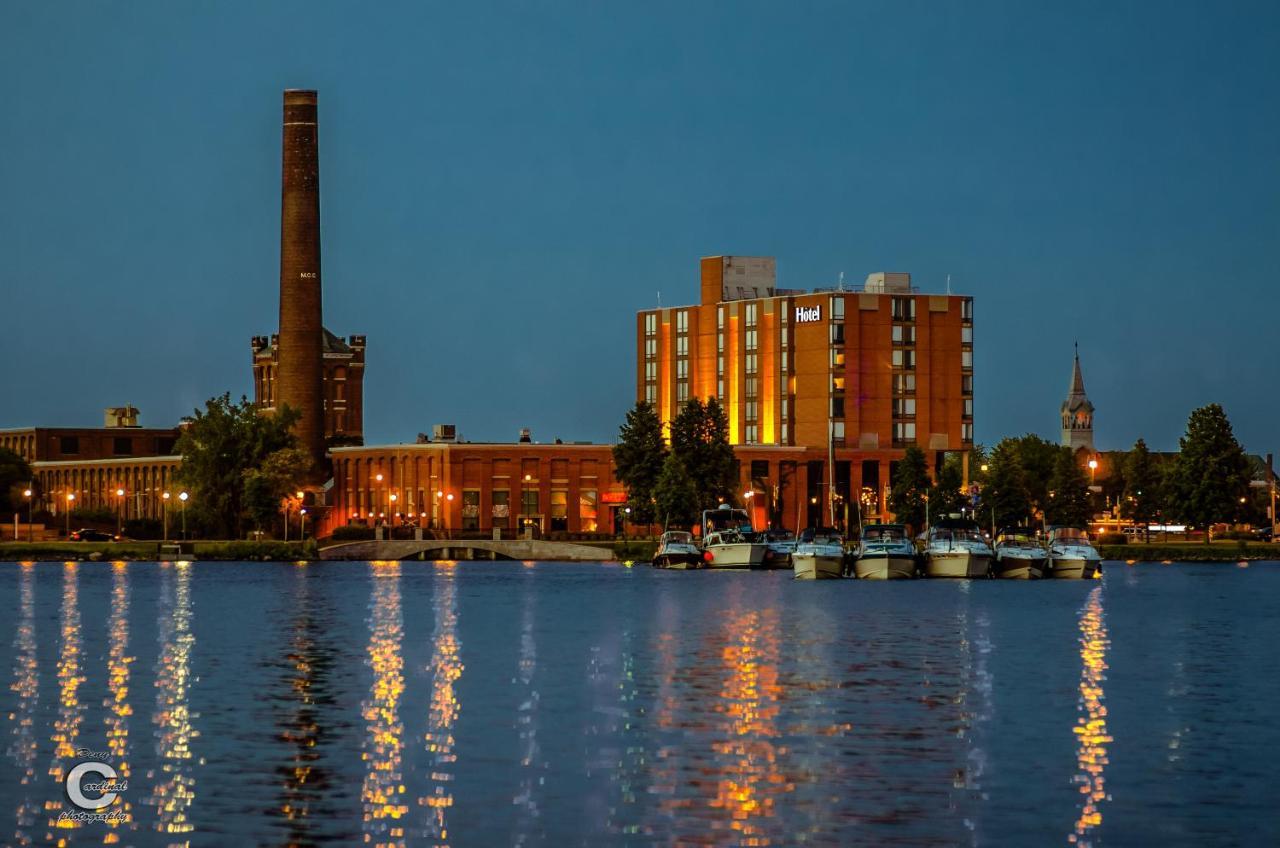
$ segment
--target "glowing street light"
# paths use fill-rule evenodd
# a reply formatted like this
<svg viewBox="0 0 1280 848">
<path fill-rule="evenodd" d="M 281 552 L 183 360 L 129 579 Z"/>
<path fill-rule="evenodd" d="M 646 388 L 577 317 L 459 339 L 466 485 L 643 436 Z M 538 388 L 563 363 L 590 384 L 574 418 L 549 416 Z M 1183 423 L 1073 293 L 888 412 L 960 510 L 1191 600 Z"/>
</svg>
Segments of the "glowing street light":
<svg viewBox="0 0 1280 848">
<path fill-rule="evenodd" d="M 122 536 L 122 531 L 123 511 L 125 491 L 123 488 L 117 488 L 116 493 L 118 500 L 118 504 L 117 508 L 118 518 L 117 536 Z"/>
<path fill-rule="evenodd" d="M 30 487 L 23 490 L 23 496 L 27 499 L 28 505 L 28 542 L 33 541 L 32 517 L 33 507 L 33 491 Z M 15 542 L 16 540 L 16 532 L 15 534 Z"/>
<path fill-rule="evenodd" d="M 187 530 L 185 520 L 185 505 L 189 497 L 188 492 L 183 491 L 178 496 L 181 503 L 182 531 L 184 542 L 187 538 Z"/>
<path fill-rule="evenodd" d="M 163 532 L 163 540 L 167 542 L 167 524 L 168 504 L 171 497 L 170 492 L 166 491 L 162 494 L 163 503 L 162 504 Z"/>
<path fill-rule="evenodd" d="M 76 497 L 74 493 L 67 492 L 66 497 L 67 504 L 66 513 L 66 534 L 70 539 L 70 515 L 73 503 Z"/>
</svg>

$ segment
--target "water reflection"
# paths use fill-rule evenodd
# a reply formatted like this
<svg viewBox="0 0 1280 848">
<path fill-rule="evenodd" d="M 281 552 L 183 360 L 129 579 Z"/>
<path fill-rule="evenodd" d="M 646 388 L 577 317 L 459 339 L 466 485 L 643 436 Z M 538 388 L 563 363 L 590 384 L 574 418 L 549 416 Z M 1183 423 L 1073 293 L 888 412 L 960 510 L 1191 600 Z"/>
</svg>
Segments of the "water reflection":
<svg viewBox="0 0 1280 848">
<path fill-rule="evenodd" d="M 515 724 L 519 746 L 518 787 L 512 802 L 516 809 L 513 825 L 512 843 L 520 847 L 530 840 L 540 841 L 538 796 L 545 779 L 545 764 L 541 759 L 541 752 L 538 741 L 540 695 L 534 683 L 537 666 L 537 642 L 535 636 L 535 596 L 532 572 L 525 570 L 524 575 L 517 675 L 512 681 L 516 689 L 517 712 Z"/>
<path fill-rule="evenodd" d="M 370 636 L 367 663 L 373 671 L 373 682 L 368 696 L 361 706 L 366 726 L 366 735 L 362 757 L 366 765 L 362 790 L 364 842 L 376 846 L 401 846 L 405 844 L 404 827 L 400 820 L 408 811 L 403 796 L 405 792 L 401 771 L 404 727 L 399 715 L 400 704 L 404 689 L 403 662 L 401 651 L 403 624 L 401 605 L 399 561 L 371 563 L 373 586 L 369 609 Z"/>
<path fill-rule="evenodd" d="M 132 714 L 129 698 L 130 666 L 134 658 L 128 655 L 130 594 L 128 563 L 115 561 L 112 565 L 111 611 L 108 626 L 109 651 L 108 656 L 108 696 L 104 701 L 107 746 L 120 781 L 127 783 L 131 776 L 129 740 L 129 718 Z M 107 820 L 106 826 L 111 829 L 104 837 L 104 844 L 119 842 L 119 835 L 113 831 L 120 828 L 135 830 L 132 806 L 127 792 L 121 794 L 113 816 Z"/>
<path fill-rule="evenodd" d="M 195 830 L 189 813 L 196 796 L 196 782 L 193 773 L 193 742 L 199 735 L 193 724 L 194 716 L 190 709 L 191 666 L 194 637 L 191 630 L 192 614 L 191 586 L 192 564 L 187 561 L 161 564 L 160 614 L 158 621 L 160 649 L 155 677 L 156 707 L 152 720 L 155 727 L 156 749 L 160 762 L 149 803 L 156 807 L 155 830 L 170 834 L 189 834 Z M 169 844 L 187 845 L 189 840 Z"/>
<path fill-rule="evenodd" d="M 458 633 L 456 562 L 436 562 L 433 599 L 435 621 L 432 642 L 431 672 L 432 692 L 424 739 L 429 769 L 426 793 L 416 799 L 428 812 L 425 834 L 435 845 L 448 845 L 447 813 L 454 801 L 451 789 L 457 757 L 453 732 L 460 710 L 456 684 L 463 671 Z"/>
<path fill-rule="evenodd" d="M 83 707 L 79 699 L 79 687 L 84 681 L 81 665 L 82 655 L 81 621 L 78 603 L 78 565 L 74 562 L 66 562 L 63 567 L 63 588 L 60 615 L 60 651 L 57 669 L 59 692 L 58 710 L 51 738 L 54 748 L 54 756 L 48 771 L 54 785 L 61 784 L 74 756 L 79 736 Z M 45 810 L 50 814 L 49 828 L 74 830 L 82 826 L 80 822 L 57 815 L 64 810 L 61 797 L 45 801 Z M 50 832 L 45 839 L 53 840 Z"/>
<path fill-rule="evenodd" d="M 35 629 L 35 563 L 25 562 L 20 565 L 18 596 L 17 628 L 14 643 L 14 680 L 10 687 L 17 700 L 10 719 L 13 724 L 11 732 L 13 737 L 8 753 L 19 774 L 20 795 L 15 812 L 16 826 L 14 836 L 16 845 L 27 845 L 33 842 L 29 831 L 35 824 L 40 806 L 31 793 L 36 781 L 35 768 L 38 745 L 35 729 L 35 719 L 39 696 L 37 645 Z"/>
<path fill-rule="evenodd" d="M 1102 600 L 1102 586 L 1092 589 L 1083 608 L 1079 624 L 1081 669 L 1079 709 L 1081 714 L 1074 729 L 1077 740 L 1077 763 L 1079 771 L 1075 779 L 1081 792 L 1080 812 L 1067 841 L 1085 846 L 1091 845 L 1090 832 L 1102 823 L 1101 803 L 1108 798 L 1105 788 L 1104 773 L 1108 761 L 1107 746 L 1112 740 L 1107 731 L 1104 685 L 1106 677 L 1106 654 L 1110 643 L 1105 622 Z"/>
</svg>

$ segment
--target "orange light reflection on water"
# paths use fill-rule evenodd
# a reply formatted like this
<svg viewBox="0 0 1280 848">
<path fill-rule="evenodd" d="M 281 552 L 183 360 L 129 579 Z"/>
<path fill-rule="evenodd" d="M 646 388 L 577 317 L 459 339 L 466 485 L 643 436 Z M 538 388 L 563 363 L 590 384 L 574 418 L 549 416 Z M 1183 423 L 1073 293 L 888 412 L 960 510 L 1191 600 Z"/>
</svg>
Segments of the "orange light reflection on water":
<svg viewBox="0 0 1280 848">
<path fill-rule="evenodd" d="M 367 662 L 372 669 L 374 677 L 369 696 L 361 706 L 367 734 L 362 755 L 366 769 L 362 788 L 364 843 L 378 846 L 403 846 L 405 842 L 402 818 L 407 812 L 401 768 L 404 726 L 398 714 L 404 689 L 403 660 L 401 649 L 403 626 L 401 603 L 399 562 L 372 562 L 373 589 L 370 604 L 370 637 Z"/>
<path fill-rule="evenodd" d="M 1104 771 L 1108 761 L 1108 745 L 1113 741 L 1107 730 L 1104 685 L 1107 666 L 1106 653 L 1110 643 L 1105 623 L 1102 601 L 1102 586 L 1091 590 L 1080 617 L 1080 653 L 1082 668 L 1079 690 L 1079 709 L 1082 714 L 1073 729 L 1077 739 L 1077 761 L 1079 772 L 1075 778 L 1081 795 L 1080 812 L 1068 841 L 1075 844 L 1088 845 L 1090 832 L 1102 824 L 1101 803 L 1109 798 L 1105 789 Z"/>
</svg>

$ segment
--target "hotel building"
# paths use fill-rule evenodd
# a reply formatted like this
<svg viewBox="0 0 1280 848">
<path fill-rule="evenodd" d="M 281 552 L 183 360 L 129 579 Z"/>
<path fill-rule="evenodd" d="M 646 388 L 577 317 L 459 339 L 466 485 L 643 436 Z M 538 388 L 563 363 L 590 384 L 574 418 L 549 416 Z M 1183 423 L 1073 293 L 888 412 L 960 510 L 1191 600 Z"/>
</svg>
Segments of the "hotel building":
<svg viewBox="0 0 1280 848">
<path fill-rule="evenodd" d="M 867 514 L 882 515 L 894 464 L 909 445 L 920 446 L 936 469 L 947 453 L 960 453 L 966 464 L 973 442 L 973 299 L 967 296 L 921 293 L 904 273 L 875 273 L 859 289 L 782 289 L 776 285 L 776 261 L 770 257 L 711 256 L 700 260 L 701 299 L 696 305 L 640 311 L 637 316 L 637 400 L 651 403 L 667 426 L 687 400 L 717 398 L 729 418 L 730 439 L 744 467 L 745 490 L 769 496 L 751 505 L 758 515 L 771 514 L 790 527 L 844 518 L 826 514 L 827 440 L 834 446 L 836 503 L 850 503 L 855 491 Z"/>
</svg>

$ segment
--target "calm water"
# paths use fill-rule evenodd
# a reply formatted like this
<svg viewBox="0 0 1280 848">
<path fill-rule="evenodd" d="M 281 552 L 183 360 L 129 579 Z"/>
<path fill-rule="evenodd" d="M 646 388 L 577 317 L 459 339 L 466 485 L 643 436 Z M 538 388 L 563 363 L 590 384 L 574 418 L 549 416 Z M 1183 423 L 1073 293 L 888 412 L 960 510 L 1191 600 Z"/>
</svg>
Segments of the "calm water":
<svg viewBox="0 0 1280 848">
<path fill-rule="evenodd" d="M 1280 746 L 1280 564 L 1107 566 L 1102 580 L 1074 582 L 795 582 L 782 573 L 676 573 L 606 565 L 405 562 L 311 564 L 0 564 L 6 766 L 0 773 L 0 803 L 12 817 L 0 833 L 5 843 L 264 844 L 643 845 L 1278 844 L 1280 825 L 1273 785 Z M 59 777 L 79 761 L 77 747 L 105 753 L 129 785 L 113 808 L 120 820 L 59 829 L 50 825 L 69 805 Z"/>
</svg>

